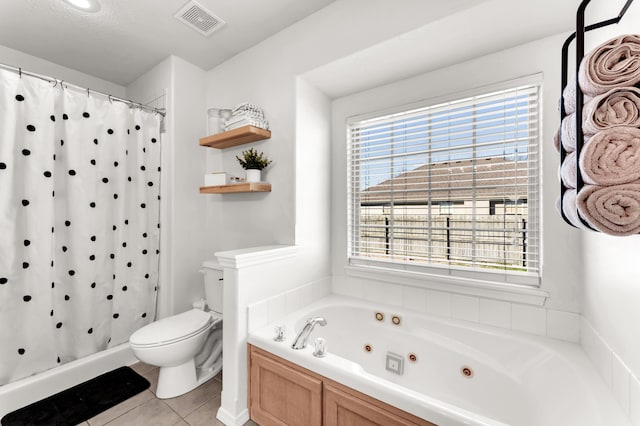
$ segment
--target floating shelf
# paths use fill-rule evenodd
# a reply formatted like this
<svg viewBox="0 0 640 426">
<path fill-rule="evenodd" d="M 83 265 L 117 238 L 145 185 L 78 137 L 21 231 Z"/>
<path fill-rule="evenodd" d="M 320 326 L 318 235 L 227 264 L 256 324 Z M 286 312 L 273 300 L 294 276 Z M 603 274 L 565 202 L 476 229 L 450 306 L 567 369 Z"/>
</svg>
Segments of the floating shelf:
<svg viewBox="0 0 640 426">
<path fill-rule="evenodd" d="M 206 186 L 200 187 L 200 193 L 209 194 L 241 193 L 256 192 L 271 192 L 271 184 L 267 183 L 242 183 L 238 184 L 223 185 L 213 186 Z"/>
<path fill-rule="evenodd" d="M 222 149 L 267 139 L 271 137 L 271 131 L 248 125 L 239 128 L 198 139 L 201 146 L 205 146 L 213 148 Z"/>
</svg>

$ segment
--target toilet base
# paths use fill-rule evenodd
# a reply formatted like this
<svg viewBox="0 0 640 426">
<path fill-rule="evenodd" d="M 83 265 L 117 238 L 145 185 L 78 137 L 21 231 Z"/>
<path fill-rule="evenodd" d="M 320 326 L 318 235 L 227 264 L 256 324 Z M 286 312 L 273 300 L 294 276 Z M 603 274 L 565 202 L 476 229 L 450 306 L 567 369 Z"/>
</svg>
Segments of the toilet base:
<svg viewBox="0 0 640 426">
<path fill-rule="evenodd" d="M 188 361 L 180 365 L 171 367 L 161 367 L 159 371 L 158 386 L 157 384 L 156 396 L 160 399 L 172 398 L 183 394 L 197 387 L 197 380 L 193 358 Z"/>
<path fill-rule="evenodd" d="M 212 378 L 220 372 L 222 368 L 222 361 L 207 371 L 203 371 L 197 368 L 197 375 L 193 358 L 185 363 L 178 366 L 170 367 L 161 367 L 159 371 L 159 375 L 156 393 L 157 399 L 167 399 L 176 397 L 184 394 L 194 389 Z"/>
</svg>

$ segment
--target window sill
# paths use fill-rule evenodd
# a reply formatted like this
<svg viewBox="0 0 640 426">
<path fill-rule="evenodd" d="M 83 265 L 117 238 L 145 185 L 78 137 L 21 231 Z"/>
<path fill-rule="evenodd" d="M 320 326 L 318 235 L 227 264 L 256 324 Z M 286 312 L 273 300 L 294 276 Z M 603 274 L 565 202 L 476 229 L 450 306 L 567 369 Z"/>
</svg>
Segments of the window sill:
<svg viewBox="0 0 640 426">
<path fill-rule="evenodd" d="M 549 296 L 548 292 L 532 286 L 494 282 L 469 278 L 433 274 L 411 271 L 404 271 L 383 267 L 367 265 L 350 265 L 345 267 L 345 274 L 350 277 L 376 281 L 385 283 L 424 288 L 434 290 L 467 295 L 538 306 L 544 306 L 546 300 Z"/>
</svg>

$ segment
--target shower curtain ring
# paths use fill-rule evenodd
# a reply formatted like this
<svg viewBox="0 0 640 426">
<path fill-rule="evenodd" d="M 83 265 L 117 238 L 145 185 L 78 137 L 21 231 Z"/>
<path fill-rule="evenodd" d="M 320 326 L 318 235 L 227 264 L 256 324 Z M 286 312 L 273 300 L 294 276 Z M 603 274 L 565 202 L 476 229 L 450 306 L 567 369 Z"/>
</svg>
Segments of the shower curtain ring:
<svg viewBox="0 0 640 426">
<path fill-rule="evenodd" d="M 90 95 L 90 90 L 91 89 L 87 88 L 87 96 L 89 99 Z"/>
<path fill-rule="evenodd" d="M 64 84 L 64 80 L 60 80 L 61 89 L 64 90 L 65 88 L 63 82 Z"/>
<path fill-rule="evenodd" d="M 113 103 L 112 101 L 112 97 L 109 93 L 108 98 L 109 103 Z"/>
<path fill-rule="evenodd" d="M 21 79 L 22 75 L 22 70 L 20 66 L 19 68 L 19 76 Z"/>
</svg>

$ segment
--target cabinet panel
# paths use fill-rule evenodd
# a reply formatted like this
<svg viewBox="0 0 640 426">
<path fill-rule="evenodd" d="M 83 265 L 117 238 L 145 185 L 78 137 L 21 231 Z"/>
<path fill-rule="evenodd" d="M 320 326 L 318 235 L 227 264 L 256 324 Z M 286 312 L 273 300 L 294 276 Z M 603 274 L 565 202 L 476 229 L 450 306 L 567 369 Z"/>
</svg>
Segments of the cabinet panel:
<svg viewBox="0 0 640 426">
<path fill-rule="evenodd" d="M 322 380 L 312 377 L 258 352 L 252 348 L 250 366 L 250 415 L 253 420 L 262 426 L 322 426 Z"/>
<path fill-rule="evenodd" d="M 411 421 L 381 407 L 382 404 L 375 404 L 360 398 L 361 394 L 347 388 L 338 387 L 330 384 L 325 384 L 324 391 L 324 404 L 325 426 L 405 426 L 432 425 L 430 423 L 416 419 L 418 422 Z"/>
<path fill-rule="evenodd" d="M 262 426 L 438 426 L 432 423 L 320 375 L 249 344 L 249 407 L 251 419 Z"/>
</svg>

